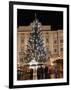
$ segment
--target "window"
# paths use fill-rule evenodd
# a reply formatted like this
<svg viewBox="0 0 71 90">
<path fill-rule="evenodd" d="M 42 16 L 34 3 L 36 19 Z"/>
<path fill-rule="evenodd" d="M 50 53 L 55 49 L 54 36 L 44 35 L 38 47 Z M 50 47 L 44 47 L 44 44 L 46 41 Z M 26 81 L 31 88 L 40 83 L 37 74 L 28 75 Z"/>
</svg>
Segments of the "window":
<svg viewBox="0 0 71 90">
<path fill-rule="evenodd" d="M 24 36 L 24 33 L 21 33 L 21 36 Z"/>
<path fill-rule="evenodd" d="M 57 49 L 54 49 L 54 52 L 57 52 Z"/>
<path fill-rule="evenodd" d="M 22 47 L 21 50 L 21 52 L 24 52 L 24 47 Z"/>
<path fill-rule="evenodd" d="M 50 42 L 49 41 L 47 37 L 46 39 L 46 43 Z"/>
<path fill-rule="evenodd" d="M 21 33 L 21 43 L 24 43 L 24 33 Z"/>
<path fill-rule="evenodd" d="M 20 58 L 20 62 L 23 62 L 23 58 Z"/>
<path fill-rule="evenodd" d="M 57 40 L 54 40 L 54 44 L 58 43 L 57 42 Z"/>
<path fill-rule="evenodd" d="M 47 33 L 46 33 L 47 35 L 49 34 Z"/>
<path fill-rule="evenodd" d="M 24 39 L 21 39 L 21 43 L 24 43 Z"/>
<path fill-rule="evenodd" d="M 63 51 L 63 48 L 60 48 L 60 51 Z"/>
<path fill-rule="evenodd" d="M 60 40 L 60 43 L 63 43 L 63 40 Z"/>
</svg>

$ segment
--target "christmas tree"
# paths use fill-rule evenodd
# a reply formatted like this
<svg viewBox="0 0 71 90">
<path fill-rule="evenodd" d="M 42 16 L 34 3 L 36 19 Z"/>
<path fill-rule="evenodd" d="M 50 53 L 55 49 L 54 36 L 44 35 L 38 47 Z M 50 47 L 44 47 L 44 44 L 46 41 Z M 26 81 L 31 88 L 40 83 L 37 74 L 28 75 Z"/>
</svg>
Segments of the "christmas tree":
<svg viewBox="0 0 71 90">
<path fill-rule="evenodd" d="M 32 60 L 35 59 L 36 61 L 41 63 L 42 62 L 46 62 L 46 58 L 47 52 L 46 48 L 44 46 L 42 34 L 41 27 L 41 23 L 39 23 L 37 18 L 35 13 L 35 19 L 31 25 L 32 25 L 32 32 L 30 34 L 29 40 L 28 41 L 26 53 L 25 58 L 25 62 L 28 63 Z"/>
</svg>

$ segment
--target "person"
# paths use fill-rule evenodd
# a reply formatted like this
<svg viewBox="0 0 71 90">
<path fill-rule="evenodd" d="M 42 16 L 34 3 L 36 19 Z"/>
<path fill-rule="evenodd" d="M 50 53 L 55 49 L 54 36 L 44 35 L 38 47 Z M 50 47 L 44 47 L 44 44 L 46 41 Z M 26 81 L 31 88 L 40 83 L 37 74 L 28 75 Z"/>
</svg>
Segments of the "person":
<svg viewBox="0 0 71 90">
<path fill-rule="evenodd" d="M 43 79 L 44 74 L 43 76 L 44 70 L 42 66 L 41 64 L 40 69 L 40 79 Z"/>
<path fill-rule="evenodd" d="M 42 79 L 45 79 L 45 65 L 42 65 Z"/>
<path fill-rule="evenodd" d="M 44 79 L 45 77 L 44 66 L 42 64 L 39 68 L 39 75 L 40 79 Z"/>
<path fill-rule="evenodd" d="M 40 67 L 38 65 L 37 72 L 37 79 L 40 79 Z"/>
<path fill-rule="evenodd" d="M 31 67 L 30 72 L 30 80 L 33 80 L 33 69 Z"/>
<path fill-rule="evenodd" d="M 48 68 L 49 67 L 45 66 L 45 79 L 49 78 L 48 77 Z"/>
<path fill-rule="evenodd" d="M 20 70 L 17 70 L 17 80 L 20 80 Z"/>
<path fill-rule="evenodd" d="M 57 64 L 55 64 L 54 71 L 54 77 L 57 78 L 58 78 L 58 75 Z"/>
</svg>

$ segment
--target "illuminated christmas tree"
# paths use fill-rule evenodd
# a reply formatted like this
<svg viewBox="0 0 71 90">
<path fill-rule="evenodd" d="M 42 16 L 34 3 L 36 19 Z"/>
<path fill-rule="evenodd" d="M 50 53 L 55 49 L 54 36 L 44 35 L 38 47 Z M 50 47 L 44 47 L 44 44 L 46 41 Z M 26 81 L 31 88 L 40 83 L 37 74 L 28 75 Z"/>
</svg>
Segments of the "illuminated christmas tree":
<svg viewBox="0 0 71 90">
<path fill-rule="evenodd" d="M 37 63 L 38 62 L 46 62 L 46 58 L 47 52 L 46 48 L 44 46 L 42 34 L 41 27 L 41 23 L 39 23 L 37 18 L 35 13 L 35 19 L 31 25 L 32 25 L 32 33 L 31 31 L 30 35 L 27 46 L 26 54 L 25 58 L 25 62 L 28 63 L 32 60 L 35 59 Z"/>
</svg>

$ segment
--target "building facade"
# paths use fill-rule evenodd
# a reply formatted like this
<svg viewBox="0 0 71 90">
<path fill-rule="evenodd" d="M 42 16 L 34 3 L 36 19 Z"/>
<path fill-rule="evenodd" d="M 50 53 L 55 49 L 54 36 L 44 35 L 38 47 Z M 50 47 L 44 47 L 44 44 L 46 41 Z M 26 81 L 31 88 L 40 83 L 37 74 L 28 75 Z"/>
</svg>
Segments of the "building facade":
<svg viewBox="0 0 71 90">
<path fill-rule="evenodd" d="M 50 57 L 51 63 L 55 62 L 53 61 L 56 60 L 59 56 L 62 60 L 63 58 L 63 30 L 51 30 L 51 26 L 49 25 L 44 26 L 46 25 L 42 25 L 41 27 L 42 35 L 44 43 L 44 45 L 48 51 L 47 56 Z M 23 65 L 25 63 L 24 60 L 24 54 L 25 56 L 24 52 L 26 51 L 29 37 L 30 37 L 30 34 L 32 30 L 32 26 L 30 25 L 28 26 L 19 26 L 17 30 L 17 61 L 18 65 Z"/>
</svg>

